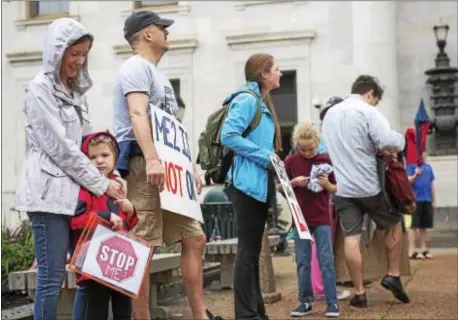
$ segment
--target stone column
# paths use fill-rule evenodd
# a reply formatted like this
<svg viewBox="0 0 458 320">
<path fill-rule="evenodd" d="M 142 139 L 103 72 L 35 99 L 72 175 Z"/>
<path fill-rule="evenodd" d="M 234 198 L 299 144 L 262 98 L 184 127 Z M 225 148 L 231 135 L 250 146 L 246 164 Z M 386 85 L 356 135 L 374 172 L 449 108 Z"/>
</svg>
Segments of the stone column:
<svg viewBox="0 0 458 320">
<path fill-rule="evenodd" d="M 353 42 L 353 63 L 356 76 L 360 74 L 368 74 L 378 77 L 385 90 L 383 99 L 377 107 L 388 119 L 393 129 L 400 130 L 398 91 L 397 56 L 397 47 L 396 43 L 397 39 L 396 28 L 396 1 L 351 1 L 352 8 Z"/>
</svg>

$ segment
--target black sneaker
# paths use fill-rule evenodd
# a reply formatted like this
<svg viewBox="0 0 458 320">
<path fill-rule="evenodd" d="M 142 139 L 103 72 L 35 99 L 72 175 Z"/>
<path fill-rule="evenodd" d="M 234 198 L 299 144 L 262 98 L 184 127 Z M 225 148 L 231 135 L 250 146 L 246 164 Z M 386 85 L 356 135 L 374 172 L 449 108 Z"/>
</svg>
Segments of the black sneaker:
<svg viewBox="0 0 458 320">
<path fill-rule="evenodd" d="M 338 282 L 335 284 L 345 287 L 354 287 L 353 282 L 351 281 L 345 281 L 343 282 Z M 364 287 L 369 287 L 372 283 L 372 281 L 370 280 L 363 280 L 363 283 Z"/>
<path fill-rule="evenodd" d="M 350 301 L 350 306 L 356 307 L 359 308 L 368 308 L 367 299 L 366 293 L 360 294 L 356 294 L 356 292 Z"/>
<path fill-rule="evenodd" d="M 395 277 L 388 275 L 382 279 L 381 284 L 384 288 L 392 292 L 392 293 L 396 299 L 403 303 L 408 303 L 411 301 L 404 290 L 400 277 Z"/>
<path fill-rule="evenodd" d="M 206 309 L 206 313 L 208 317 L 209 320 L 225 320 L 222 317 L 213 315 L 208 309 Z"/>
</svg>

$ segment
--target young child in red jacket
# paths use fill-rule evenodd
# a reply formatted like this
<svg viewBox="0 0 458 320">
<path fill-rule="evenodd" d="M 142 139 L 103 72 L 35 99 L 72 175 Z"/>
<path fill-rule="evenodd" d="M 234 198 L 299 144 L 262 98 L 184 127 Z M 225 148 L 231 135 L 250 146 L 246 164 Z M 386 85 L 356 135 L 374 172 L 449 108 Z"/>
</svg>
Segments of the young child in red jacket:
<svg viewBox="0 0 458 320">
<path fill-rule="evenodd" d="M 77 282 L 78 286 L 74 301 L 73 316 L 73 320 L 88 319 L 108 319 L 109 307 L 109 302 L 111 298 L 114 319 L 131 319 L 131 299 L 127 296 L 82 275 L 76 274 Z M 70 219 L 70 225 L 73 232 L 73 244 L 76 244 L 92 212 L 96 213 L 101 217 L 112 224 L 113 229 L 127 231 L 134 227 L 138 220 L 135 210 L 131 202 L 127 199 L 114 200 L 105 194 L 99 197 L 97 197 L 87 190 L 81 187 L 75 215 Z M 82 150 L 90 159 L 100 172 L 104 174 L 108 177 L 114 179 L 113 173 L 119 153 L 119 147 L 117 141 L 110 133 L 104 132 L 97 132 L 89 135 L 83 138 Z"/>
</svg>

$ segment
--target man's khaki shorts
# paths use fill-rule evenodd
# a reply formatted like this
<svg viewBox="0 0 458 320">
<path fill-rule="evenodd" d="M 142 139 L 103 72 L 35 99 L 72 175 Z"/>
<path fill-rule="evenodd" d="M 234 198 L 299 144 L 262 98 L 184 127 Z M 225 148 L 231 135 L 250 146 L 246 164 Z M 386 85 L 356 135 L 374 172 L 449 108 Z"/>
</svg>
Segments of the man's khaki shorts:
<svg viewBox="0 0 458 320">
<path fill-rule="evenodd" d="M 136 210 L 139 221 L 136 226 L 132 229 L 132 233 L 137 236 L 155 246 L 171 245 L 184 239 L 202 235 L 203 231 L 198 221 L 190 218 L 161 209 L 159 193 L 157 188 L 150 185 L 147 181 L 145 166 L 146 166 L 144 157 L 136 156 L 129 159 L 129 172 L 126 177 L 128 193 L 127 197 L 132 203 Z"/>
</svg>

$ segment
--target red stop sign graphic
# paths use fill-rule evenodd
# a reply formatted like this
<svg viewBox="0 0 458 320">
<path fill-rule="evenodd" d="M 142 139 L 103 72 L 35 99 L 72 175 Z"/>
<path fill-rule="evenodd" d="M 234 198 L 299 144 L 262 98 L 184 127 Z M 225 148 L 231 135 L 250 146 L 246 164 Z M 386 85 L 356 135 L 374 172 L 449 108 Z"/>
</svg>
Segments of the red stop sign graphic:
<svg viewBox="0 0 458 320">
<path fill-rule="evenodd" d="M 98 263 L 104 276 L 117 282 L 121 282 L 133 276 L 137 261 L 137 256 L 131 243 L 124 239 L 118 236 L 113 236 L 101 242 L 100 247 L 98 251 L 96 260 Z"/>
</svg>

